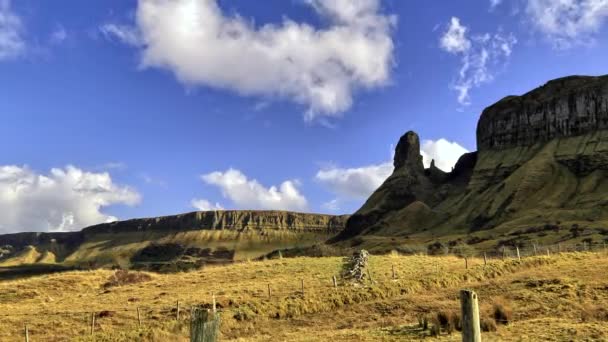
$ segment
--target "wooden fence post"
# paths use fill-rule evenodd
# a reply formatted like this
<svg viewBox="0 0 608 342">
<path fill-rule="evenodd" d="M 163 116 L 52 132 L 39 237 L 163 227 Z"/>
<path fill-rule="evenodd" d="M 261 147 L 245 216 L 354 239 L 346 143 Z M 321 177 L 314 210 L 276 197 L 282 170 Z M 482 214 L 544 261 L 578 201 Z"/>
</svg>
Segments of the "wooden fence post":
<svg viewBox="0 0 608 342">
<path fill-rule="evenodd" d="M 214 295 L 212 292 L 212 308 L 214 315 L 217 312 L 216 301 L 215 293 Z"/>
<path fill-rule="evenodd" d="M 547 255 L 549 258 L 550 256 L 550 252 L 549 248 L 546 249 Z"/>
<path fill-rule="evenodd" d="M 536 244 L 533 244 L 534 255 L 537 256 L 537 249 Z"/>
<path fill-rule="evenodd" d="M 180 311 L 180 304 L 179 299 L 176 304 L 176 320 L 179 321 Z"/>
<path fill-rule="evenodd" d="M 518 260 L 519 261 L 521 261 L 520 252 L 519 248 L 520 247 L 516 246 L 516 252 Z"/>
<path fill-rule="evenodd" d="M 464 259 L 465 261 L 465 269 L 468 269 L 468 259 L 465 255 Z"/>
<path fill-rule="evenodd" d="M 90 334 L 92 335 L 94 334 L 95 318 L 95 314 L 93 311 L 91 314 L 91 321 Z"/>
<path fill-rule="evenodd" d="M 462 326 L 462 342 L 481 342 L 481 336 L 479 315 L 478 298 L 476 293 L 471 290 L 460 290 Z"/>
<path fill-rule="evenodd" d="M 335 274 L 332 278 L 333 280 L 333 284 L 335 289 L 337 289 L 337 280 Z"/>
<path fill-rule="evenodd" d="M 24 328 L 25 338 L 25 342 L 29 342 L 29 332 L 27 324 L 25 324 Z"/>
<path fill-rule="evenodd" d="M 207 309 L 198 307 L 192 308 L 190 334 L 190 342 L 215 342 L 218 340 L 220 323 L 220 317 L 218 313 L 212 313 Z"/>
<path fill-rule="evenodd" d="M 484 267 L 487 266 L 487 256 L 485 251 L 483 256 L 484 260 Z"/>
<path fill-rule="evenodd" d="M 138 326 L 140 329 L 142 325 L 142 323 L 140 309 L 139 307 L 136 308 L 137 312 Z"/>
<path fill-rule="evenodd" d="M 502 261 L 503 260 L 505 260 L 506 256 L 506 247 L 503 246 L 502 250 L 503 249 Z"/>
</svg>

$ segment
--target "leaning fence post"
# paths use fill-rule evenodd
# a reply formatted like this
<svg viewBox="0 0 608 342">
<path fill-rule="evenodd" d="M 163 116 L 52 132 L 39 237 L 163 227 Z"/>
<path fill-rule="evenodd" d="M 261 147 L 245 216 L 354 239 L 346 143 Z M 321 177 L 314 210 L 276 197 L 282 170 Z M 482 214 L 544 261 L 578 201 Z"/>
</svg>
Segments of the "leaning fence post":
<svg viewBox="0 0 608 342">
<path fill-rule="evenodd" d="M 506 256 L 506 247 L 503 246 L 502 250 L 503 249 L 502 261 L 503 260 L 505 260 Z"/>
<path fill-rule="evenodd" d="M 464 259 L 465 261 L 465 269 L 468 269 L 468 259 L 465 255 Z"/>
<path fill-rule="evenodd" d="M 537 248 L 536 244 L 533 244 L 534 255 L 537 256 Z"/>
<path fill-rule="evenodd" d="M 27 324 L 25 324 L 24 328 L 25 338 L 25 342 L 29 342 L 29 332 Z"/>
<path fill-rule="evenodd" d="M 516 252 L 518 260 L 519 261 L 521 260 L 519 247 L 517 245 L 516 248 Z"/>
<path fill-rule="evenodd" d="M 95 314 L 93 311 L 91 314 L 91 321 L 90 334 L 92 335 L 94 334 L 95 318 Z"/>
<path fill-rule="evenodd" d="M 337 280 L 335 275 L 332 277 L 333 281 L 333 285 L 336 290 L 337 288 Z"/>
<path fill-rule="evenodd" d="M 484 258 L 484 267 L 487 266 L 487 256 L 485 251 L 483 256 Z"/>
<path fill-rule="evenodd" d="M 179 321 L 180 311 L 180 304 L 179 299 L 176 304 L 176 320 Z"/>
<path fill-rule="evenodd" d="M 141 328 L 142 323 L 141 318 L 140 309 L 139 307 L 135 308 L 137 309 L 137 316 L 138 322 L 138 326 Z"/>
<path fill-rule="evenodd" d="M 271 297 L 271 287 L 269 282 L 267 285 L 268 294 L 269 300 Z"/>
<path fill-rule="evenodd" d="M 218 340 L 220 321 L 220 317 L 218 313 L 212 313 L 207 309 L 199 307 L 193 307 L 191 317 L 190 342 L 214 342 Z"/>
<path fill-rule="evenodd" d="M 477 294 L 471 290 L 460 290 L 462 326 L 462 342 L 481 342 L 481 338 L 479 314 L 478 299 Z"/>
<path fill-rule="evenodd" d="M 216 299 L 215 294 L 212 294 L 212 308 L 214 315 L 217 311 L 216 304 Z"/>
</svg>

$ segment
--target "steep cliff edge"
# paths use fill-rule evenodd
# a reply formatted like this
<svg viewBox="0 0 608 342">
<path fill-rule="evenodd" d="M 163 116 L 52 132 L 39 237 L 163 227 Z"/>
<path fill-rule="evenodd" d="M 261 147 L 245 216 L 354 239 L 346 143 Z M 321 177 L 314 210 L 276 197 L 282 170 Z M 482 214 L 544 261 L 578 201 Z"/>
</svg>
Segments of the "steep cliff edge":
<svg viewBox="0 0 608 342">
<path fill-rule="evenodd" d="M 375 246 L 428 243 L 438 240 L 481 242 L 486 248 L 509 244 L 590 240 L 598 242 L 602 240 L 608 226 L 608 199 L 605 195 L 608 190 L 608 76 L 596 77 L 573 76 L 554 80 L 522 96 L 509 96 L 484 110 L 478 123 L 477 136 L 479 151 L 463 155 L 451 173 L 445 173 L 432 166 L 424 171 L 421 164 L 418 137 L 414 132 L 408 132 L 401 139 L 395 153 L 395 171 L 348 221 L 345 229 L 333 242 L 349 241 L 353 244 L 366 243 Z"/>
<path fill-rule="evenodd" d="M 95 225 L 76 232 L 50 233 L 20 233 L 0 235 L 0 266 L 20 264 L 23 259 L 33 263 L 50 261 L 75 264 L 84 263 L 94 263 L 98 265 L 119 264 L 129 264 L 134 257 L 153 244 L 154 250 L 159 252 L 177 249 L 183 252 L 188 248 L 197 255 L 213 256 L 213 251 L 220 250 L 222 258 L 236 259 L 257 257 L 278 248 L 301 247 L 326 240 L 343 229 L 348 216 L 338 216 L 280 211 L 252 211 L 226 210 L 219 211 L 194 212 L 178 215 L 153 218 L 135 219 Z"/>
</svg>

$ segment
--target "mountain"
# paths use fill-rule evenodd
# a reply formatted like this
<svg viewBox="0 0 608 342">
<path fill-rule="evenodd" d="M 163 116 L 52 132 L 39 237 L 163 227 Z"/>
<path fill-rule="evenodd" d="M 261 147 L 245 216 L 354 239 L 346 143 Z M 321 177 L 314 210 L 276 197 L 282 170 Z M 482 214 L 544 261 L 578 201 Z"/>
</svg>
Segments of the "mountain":
<svg viewBox="0 0 608 342">
<path fill-rule="evenodd" d="M 248 211 L 227 210 L 221 211 L 192 212 L 180 215 L 152 218 L 136 219 L 101 224 L 85 228 L 77 232 L 43 233 L 20 233 L 0 235 L 0 266 L 8 266 L 39 263 L 58 263 L 70 265 L 104 266 L 115 265 L 129 267 L 135 264 L 158 263 L 167 263 L 179 260 L 189 262 L 219 262 L 260 257 L 276 249 L 308 246 L 328 239 L 342 230 L 348 216 L 338 216 L 277 211 Z"/>
<path fill-rule="evenodd" d="M 608 77 L 572 76 L 554 80 L 521 96 L 508 96 L 483 111 L 477 126 L 477 152 L 467 153 L 460 158 L 452 171 L 447 173 L 432 165 L 427 170 L 423 167 L 418 134 L 409 131 L 400 139 L 395 152 L 393 173 L 371 196 L 359 210 L 348 219 L 345 230 L 331 241 L 338 243 L 365 246 L 378 249 L 428 243 L 429 249 L 443 245 L 470 244 L 482 249 L 492 249 L 504 246 L 523 246 L 542 243 L 600 243 L 608 233 L 608 148 Z"/>
</svg>

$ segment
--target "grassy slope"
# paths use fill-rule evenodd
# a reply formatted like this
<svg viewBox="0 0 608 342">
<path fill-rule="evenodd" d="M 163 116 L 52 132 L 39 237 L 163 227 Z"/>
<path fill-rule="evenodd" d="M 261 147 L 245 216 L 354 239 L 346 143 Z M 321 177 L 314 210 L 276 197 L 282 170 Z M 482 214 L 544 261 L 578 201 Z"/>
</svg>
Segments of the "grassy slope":
<svg viewBox="0 0 608 342">
<path fill-rule="evenodd" d="M 449 197 L 432 210 L 420 202 L 415 202 L 404 208 L 391 212 L 384 217 L 387 227 L 370 236 L 359 237 L 364 241 L 362 247 L 383 249 L 397 247 L 401 245 L 425 245 L 434 241 L 448 241 L 460 238 L 466 239 L 472 235 L 491 240 L 478 246 L 480 249 L 493 248 L 498 240 L 512 233 L 534 227 L 541 227 L 548 224 L 557 225 L 561 228 L 559 233 L 540 236 L 536 234 L 521 234 L 539 244 L 554 244 L 559 242 L 578 243 L 585 238 L 591 238 L 598 244 L 607 237 L 600 235 L 601 229 L 608 227 L 608 200 L 605 195 L 608 191 L 608 171 L 597 170 L 581 176 L 576 175 L 559 160 L 574 160 L 578 158 L 588 158 L 598 161 L 608 157 L 600 153 L 608 149 L 608 132 L 601 132 L 584 136 L 558 139 L 545 144 L 524 148 L 515 148 L 499 151 L 480 151 L 474 174 L 466 192 Z M 476 232 L 471 232 L 471 222 L 478 217 L 488 218 L 486 226 Z M 568 231 L 575 224 L 589 231 L 584 236 L 570 237 Z M 495 181 L 497 173 L 510 168 L 517 168 L 502 181 Z"/>
<path fill-rule="evenodd" d="M 484 334 L 485 340 L 579 340 L 584 338 L 607 339 L 606 316 L 601 310 L 608 305 L 608 281 L 603 276 L 608 270 L 608 256 L 604 254 L 579 253 L 548 257 L 527 258 L 521 261 L 492 261 L 485 269 L 481 260 L 471 260 L 469 270 L 464 269 L 462 260 L 454 257 L 400 256 L 394 255 L 371 257 L 371 272 L 377 284 L 363 288 L 343 285 L 335 292 L 331 286 L 331 276 L 340 272 L 342 264 L 341 258 L 301 258 L 239 263 L 227 266 L 213 266 L 200 271 L 168 275 L 153 274 L 151 281 L 104 290 L 103 285 L 113 272 L 106 270 L 69 272 L 0 283 L 0 312 L 18 316 L 0 316 L 0 341 L 10 341 L 20 338 L 24 321 L 30 326 L 30 337 L 36 340 L 92 339 L 88 337 L 87 311 L 116 310 L 112 316 L 98 319 L 96 341 L 129 340 L 143 335 L 143 341 L 188 340 L 187 312 L 183 313 L 180 323 L 173 320 L 175 313 L 168 310 L 161 312 L 159 308 L 172 308 L 178 299 L 186 309 L 193 303 L 210 303 L 210 293 L 215 293 L 223 313 L 222 331 L 224 340 L 255 341 L 277 340 L 306 341 L 331 340 L 338 341 L 415 340 L 427 333 L 417 329 L 416 316 L 422 313 L 432 316 L 435 312 L 458 310 L 457 292 L 462 288 L 474 288 L 480 295 L 482 316 L 487 317 L 493 303 L 503 302 L 512 308 L 514 320 L 509 326 L 500 326 L 497 332 Z M 137 329 L 136 306 L 152 308 L 152 312 L 142 308 L 144 327 Z M 299 295 L 300 279 L 305 279 L 306 299 Z M 74 313 L 57 316 L 39 314 L 46 312 L 70 311 Z M 440 336 L 442 340 L 460 340 L 456 334 Z M 394 264 L 399 279 L 391 280 L 391 268 Z M 267 284 L 272 284 L 273 298 L 267 298 Z"/>
</svg>

